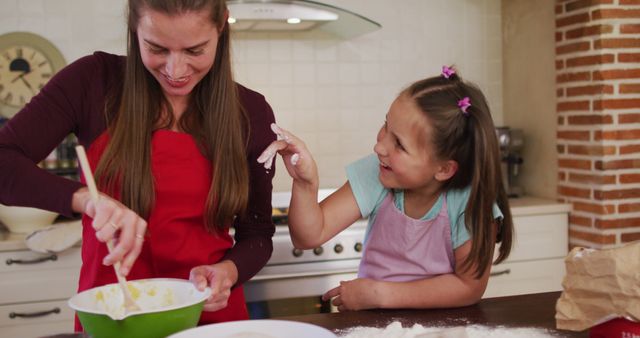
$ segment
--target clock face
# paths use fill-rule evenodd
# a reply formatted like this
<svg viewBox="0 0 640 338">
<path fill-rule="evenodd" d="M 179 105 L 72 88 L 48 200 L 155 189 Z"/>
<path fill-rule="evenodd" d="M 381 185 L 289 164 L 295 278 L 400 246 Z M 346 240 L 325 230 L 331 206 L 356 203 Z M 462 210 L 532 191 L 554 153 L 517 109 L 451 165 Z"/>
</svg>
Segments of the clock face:
<svg viewBox="0 0 640 338">
<path fill-rule="evenodd" d="M 60 51 L 50 42 L 41 36 L 27 32 L 14 32 L 0 35 L 0 116 L 10 118 L 14 115 L 38 93 L 55 73 L 61 69 L 66 63 Z"/>
<path fill-rule="evenodd" d="M 6 105 L 17 108 L 24 106 L 43 87 L 53 74 L 53 68 L 50 60 L 40 51 L 31 47 L 22 45 L 15 45 L 0 51 L 0 100 Z"/>
</svg>

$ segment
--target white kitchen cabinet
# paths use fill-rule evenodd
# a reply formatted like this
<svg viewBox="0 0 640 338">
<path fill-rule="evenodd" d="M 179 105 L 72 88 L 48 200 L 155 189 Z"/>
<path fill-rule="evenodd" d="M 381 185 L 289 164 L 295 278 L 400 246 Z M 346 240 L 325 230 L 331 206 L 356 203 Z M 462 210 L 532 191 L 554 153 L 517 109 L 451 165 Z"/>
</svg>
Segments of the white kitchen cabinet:
<svg viewBox="0 0 640 338">
<path fill-rule="evenodd" d="M 543 292 L 562 291 L 562 281 L 565 274 L 564 259 L 568 252 L 568 215 L 571 205 L 559 203 L 552 200 L 526 197 L 510 200 L 515 232 L 511 254 L 507 260 L 500 264 L 492 266 L 490 279 L 483 298 Z"/>
<path fill-rule="evenodd" d="M 74 311 L 68 307 L 67 300 L 76 293 L 81 262 L 80 247 L 74 247 L 61 253 L 53 254 L 41 254 L 30 251 L 24 245 L 24 235 L 2 233 L 0 240 L 0 337 L 38 337 L 60 333 L 68 333 L 73 331 Z"/>
</svg>

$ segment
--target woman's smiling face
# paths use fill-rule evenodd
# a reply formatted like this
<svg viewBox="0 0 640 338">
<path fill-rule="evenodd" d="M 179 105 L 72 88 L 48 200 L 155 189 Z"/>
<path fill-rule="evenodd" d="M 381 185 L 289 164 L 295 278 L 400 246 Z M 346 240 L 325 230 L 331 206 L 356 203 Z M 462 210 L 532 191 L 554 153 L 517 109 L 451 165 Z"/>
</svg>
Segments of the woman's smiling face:
<svg viewBox="0 0 640 338">
<path fill-rule="evenodd" d="M 219 31 L 215 24 L 211 22 L 209 9 L 204 9 L 200 11 L 189 11 L 173 15 L 171 15 L 146 8 L 141 11 L 137 34 L 142 61 L 145 67 L 159 83 L 167 99 L 171 101 L 188 98 L 193 89 L 207 74 L 214 63 L 219 36 Z"/>
</svg>

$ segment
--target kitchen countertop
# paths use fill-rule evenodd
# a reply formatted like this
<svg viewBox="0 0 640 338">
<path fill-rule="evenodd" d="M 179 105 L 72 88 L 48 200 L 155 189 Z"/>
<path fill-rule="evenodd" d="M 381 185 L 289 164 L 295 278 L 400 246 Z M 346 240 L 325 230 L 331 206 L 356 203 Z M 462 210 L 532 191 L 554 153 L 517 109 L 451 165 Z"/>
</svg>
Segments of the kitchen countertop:
<svg viewBox="0 0 640 338">
<path fill-rule="evenodd" d="M 25 238 L 30 234 L 26 233 L 15 233 L 9 232 L 5 226 L 0 223 L 0 252 L 7 251 L 29 250 L 25 242 Z M 79 220 L 69 219 L 62 219 L 51 225 L 68 223 L 69 222 L 76 222 Z"/>
<path fill-rule="evenodd" d="M 521 196 L 523 197 L 511 198 L 508 200 L 512 211 L 512 216 L 525 216 L 532 215 L 549 214 L 567 212 L 571 212 L 571 204 L 559 202 L 550 199 L 528 196 Z"/>
<path fill-rule="evenodd" d="M 551 333 L 560 337 L 588 337 L 588 331 L 578 332 L 555 330 L 555 304 L 560 295 L 560 292 L 545 293 L 482 299 L 478 304 L 466 307 L 449 309 L 419 310 L 374 310 L 281 317 L 276 319 L 289 320 L 308 323 L 320 326 L 330 330 L 339 335 L 346 329 L 359 326 L 363 326 L 385 328 L 390 322 L 397 321 L 402 323 L 404 327 L 411 326 L 416 323 L 429 327 L 461 326 L 479 324 L 477 325 L 547 329 Z M 48 338 L 89 338 L 83 334 L 67 334 L 52 336 Z"/>
<path fill-rule="evenodd" d="M 543 293 L 482 299 L 478 304 L 466 307 L 449 309 L 417 310 L 374 310 L 337 313 L 282 317 L 277 319 L 298 321 L 314 324 L 328 329 L 337 334 L 346 329 L 357 326 L 364 326 L 384 328 L 393 321 L 399 321 L 405 328 L 417 323 L 427 327 L 440 326 L 463 326 L 476 324 L 490 326 L 523 327 L 547 329 L 552 333 L 562 337 L 588 337 L 588 331 L 576 332 L 559 330 L 555 330 L 555 304 L 561 293 L 557 292 Z"/>
<path fill-rule="evenodd" d="M 13 233 L 10 232 L 4 228 L 0 226 L 0 252 L 3 251 L 24 250 L 27 249 L 25 242 L 25 238 L 27 234 Z"/>
</svg>

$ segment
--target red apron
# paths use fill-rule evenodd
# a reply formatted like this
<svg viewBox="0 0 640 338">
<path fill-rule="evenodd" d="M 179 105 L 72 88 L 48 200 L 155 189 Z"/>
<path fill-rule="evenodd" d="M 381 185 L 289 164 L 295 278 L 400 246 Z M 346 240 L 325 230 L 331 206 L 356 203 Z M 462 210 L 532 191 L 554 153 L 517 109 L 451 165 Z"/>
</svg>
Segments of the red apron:
<svg viewBox="0 0 640 338">
<path fill-rule="evenodd" d="M 233 241 L 227 230 L 222 234 L 216 235 L 208 232 L 203 223 L 205 205 L 212 177 L 212 165 L 200 152 L 193 138 L 188 134 L 164 130 L 157 130 L 152 137 L 151 162 L 152 172 L 155 184 L 155 202 L 148 220 L 147 234 L 141 253 L 132 268 L 127 278 L 131 280 L 149 278 L 175 278 L 188 279 L 190 270 L 195 266 L 217 263 L 229 248 L 233 247 Z M 83 216 L 82 266 L 80 276 L 78 292 L 102 285 L 117 282 L 113 267 L 103 265 L 102 260 L 107 254 L 106 244 L 97 241 L 94 230 L 91 226 L 91 218 Z M 248 319 L 242 286 L 232 290 L 227 308 L 214 312 L 203 312 L 199 324 Z M 87 154 L 91 166 L 94 171 L 99 160 L 108 142 L 108 135 L 104 132 L 88 149 Z M 76 317 L 76 330 L 82 329 Z"/>
</svg>

